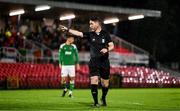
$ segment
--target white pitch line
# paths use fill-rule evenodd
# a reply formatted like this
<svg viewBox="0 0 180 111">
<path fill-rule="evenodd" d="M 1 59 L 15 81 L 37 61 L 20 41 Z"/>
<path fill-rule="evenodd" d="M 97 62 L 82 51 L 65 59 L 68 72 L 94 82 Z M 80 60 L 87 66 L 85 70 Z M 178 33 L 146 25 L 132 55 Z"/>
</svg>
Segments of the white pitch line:
<svg viewBox="0 0 180 111">
<path fill-rule="evenodd" d="M 132 103 L 131 104 L 138 105 L 142 105 L 144 104 L 138 103 Z"/>
</svg>

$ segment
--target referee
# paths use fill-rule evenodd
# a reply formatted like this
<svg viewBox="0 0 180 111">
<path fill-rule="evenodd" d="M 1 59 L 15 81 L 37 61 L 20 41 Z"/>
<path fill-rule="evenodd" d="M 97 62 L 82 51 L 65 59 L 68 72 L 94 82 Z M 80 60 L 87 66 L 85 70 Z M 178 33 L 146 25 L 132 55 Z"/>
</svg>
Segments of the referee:
<svg viewBox="0 0 180 111">
<path fill-rule="evenodd" d="M 90 44 L 90 58 L 91 56 L 89 63 L 90 76 L 91 86 L 91 91 L 94 101 L 94 107 L 99 107 L 98 100 L 98 83 L 99 77 L 100 77 L 102 89 L 101 104 L 103 106 L 107 106 L 106 101 L 106 96 L 108 92 L 109 82 L 110 70 L 109 55 L 109 51 L 113 50 L 114 46 L 109 34 L 105 31 L 103 30 L 101 25 L 102 25 L 101 21 L 98 17 L 94 16 L 95 17 L 91 17 L 89 21 L 90 32 L 81 32 L 76 30 L 70 29 L 64 26 L 60 26 L 61 30 L 65 30 L 74 35 L 84 38 L 88 39 L 88 41 Z"/>
</svg>

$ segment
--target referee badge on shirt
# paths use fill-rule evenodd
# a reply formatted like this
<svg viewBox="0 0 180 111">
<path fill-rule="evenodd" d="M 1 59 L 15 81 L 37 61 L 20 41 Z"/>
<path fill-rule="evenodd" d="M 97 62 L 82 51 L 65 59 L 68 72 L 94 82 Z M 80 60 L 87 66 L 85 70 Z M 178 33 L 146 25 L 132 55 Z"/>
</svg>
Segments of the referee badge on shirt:
<svg viewBox="0 0 180 111">
<path fill-rule="evenodd" d="M 102 43 L 105 43 L 105 39 L 102 39 Z"/>
</svg>

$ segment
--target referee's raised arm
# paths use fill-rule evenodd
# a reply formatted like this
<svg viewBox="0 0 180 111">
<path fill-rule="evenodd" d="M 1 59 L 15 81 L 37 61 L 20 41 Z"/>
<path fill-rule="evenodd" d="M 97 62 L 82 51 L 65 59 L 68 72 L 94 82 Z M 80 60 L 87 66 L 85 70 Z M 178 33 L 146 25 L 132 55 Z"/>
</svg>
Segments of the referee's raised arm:
<svg viewBox="0 0 180 111">
<path fill-rule="evenodd" d="M 60 25 L 59 28 L 60 26 L 60 30 L 69 32 L 70 33 L 76 36 L 83 37 L 83 33 L 79 31 L 72 29 L 68 29 L 66 26 Z"/>
</svg>

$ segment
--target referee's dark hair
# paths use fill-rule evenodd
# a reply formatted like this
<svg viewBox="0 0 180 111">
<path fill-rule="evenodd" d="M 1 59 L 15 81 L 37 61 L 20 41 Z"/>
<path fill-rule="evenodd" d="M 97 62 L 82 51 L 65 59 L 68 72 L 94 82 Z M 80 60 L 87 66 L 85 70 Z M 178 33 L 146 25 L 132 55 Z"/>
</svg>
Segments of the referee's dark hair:
<svg viewBox="0 0 180 111">
<path fill-rule="evenodd" d="M 95 16 L 92 16 L 92 18 L 91 16 L 89 20 L 97 22 L 101 23 L 99 24 L 102 25 L 102 21 L 99 17 Z"/>
</svg>

